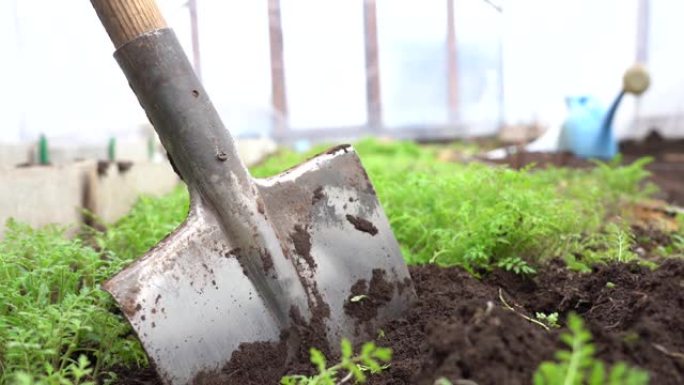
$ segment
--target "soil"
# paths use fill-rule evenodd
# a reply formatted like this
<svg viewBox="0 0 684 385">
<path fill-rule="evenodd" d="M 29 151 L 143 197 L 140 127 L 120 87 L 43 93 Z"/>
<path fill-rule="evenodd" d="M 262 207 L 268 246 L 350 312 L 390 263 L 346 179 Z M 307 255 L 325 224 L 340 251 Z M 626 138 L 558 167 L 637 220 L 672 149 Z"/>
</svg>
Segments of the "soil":
<svg viewBox="0 0 684 385">
<path fill-rule="evenodd" d="M 367 233 L 371 234 L 373 236 L 378 233 L 378 229 L 369 221 L 363 218 L 347 214 L 346 219 L 354 226 L 356 230 Z"/>
<path fill-rule="evenodd" d="M 97 163 L 97 174 L 100 176 L 107 176 L 109 168 L 111 164 L 115 164 L 119 173 L 123 174 L 129 171 L 133 167 L 134 163 L 130 161 L 118 161 L 114 162 L 110 161 L 100 160 Z"/>
<path fill-rule="evenodd" d="M 390 368 L 383 373 L 371 376 L 368 385 L 396 385 L 407 384 L 432 385 L 438 377 L 446 377 L 454 383 L 486 385 L 528 385 L 539 363 L 553 358 L 553 353 L 561 347 L 558 329 L 547 330 L 524 319 L 522 315 L 533 317 L 536 312 L 560 312 L 562 325 L 567 314 L 575 312 L 582 316 L 593 335 L 598 357 L 609 363 L 623 361 L 649 371 L 652 385 L 684 384 L 684 324 L 681 320 L 684 306 L 684 260 L 665 260 L 656 271 L 634 264 L 616 264 L 596 267 L 593 272 L 582 274 L 568 271 L 561 261 L 552 261 L 533 278 L 525 278 L 501 271 L 496 271 L 479 280 L 459 268 L 442 268 L 432 265 L 411 267 L 410 271 L 418 294 L 418 301 L 404 317 L 391 321 L 382 328 L 384 336 L 376 341 L 393 349 L 394 355 Z M 305 349 L 299 352 L 299 359 L 285 367 L 282 360 L 283 346 L 274 344 L 251 344 L 247 350 L 236 353 L 230 365 L 230 374 L 222 384 L 260 385 L 277 383 L 282 375 L 288 373 L 308 373 L 312 370 Z M 137 371 L 119 371 L 119 384 L 159 384 L 158 380 L 150 368 Z M 359 294 L 365 293 L 366 283 L 358 283 Z M 504 306 L 502 299 L 516 310 L 512 311 Z"/>
<path fill-rule="evenodd" d="M 317 265 L 310 253 L 312 245 L 311 244 L 310 234 L 309 233 L 307 227 L 298 224 L 294 226 L 294 232 L 290 234 L 292 240 L 297 254 L 301 256 L 306 261 L 308 265 L 312 270 L 316 269 Z"/>
<path fill-rule="evenodd" d="M 391 300 L 394 290 L 394 286 L 385 279 L 385 271 L 380 269 L 373 269 L 372 276 L 369 286 L 365 279 L 358 280 L 351 288 L 351 293 L 344 305 L 345 313 L 361 321 L 369 321 L 377 316 L 378 308 Z"/>
</svg>

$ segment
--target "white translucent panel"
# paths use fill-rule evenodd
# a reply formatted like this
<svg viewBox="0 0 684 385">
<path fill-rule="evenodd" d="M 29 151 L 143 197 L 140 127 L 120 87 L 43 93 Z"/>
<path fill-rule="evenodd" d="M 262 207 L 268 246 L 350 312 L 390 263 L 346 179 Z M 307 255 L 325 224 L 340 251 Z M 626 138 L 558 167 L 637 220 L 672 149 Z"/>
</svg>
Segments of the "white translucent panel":
<svg viewBox="0 0 684 385">
<path fill-rule="evenodd" d="M 23 115 L 23 98 L 20 94 L 21 88 L 20 66 L 16 59 L 19 55 L 19 33 L 16 15 L 16 0 L 12 1 L 0 1 L 0 47 L 2 47 L 2 60 L 0 60 L 0 83 L 2 87 L 0 94 L 0 142 L 19 142 Z"/>
<path fill-rule="evenodd" d="M 645 93 L 637 107 L 637 121 L 644 120 L 640 131 L 644 131 L 656 126 L 664 136 L 684 137 L 684 78 L 681 37 L 684 33 L 684 24 L 680 19 L 684 12 L 684 2 L 659 0 L 650 2 L 650 16 L 648 34 L 648 43 L 647 62 L 652 80 L 650 89 Z"/>
<path fill-rule="evenodd" d="M 350 0 L 281 0 L 281 11 L 283 31 L 284 61 L 286 90 L 290 125 L 294 128 L 312 128 L 362 125 L 366 123 L 366 104 L 363 7 L 362 1 Z"/>
<path fill-rule="evenodd" d="M 377 6 L 381 95 L 384 124 L 391 127 L 414 125 L 445 124 L 448 118 L 447 98 L 446 35 L 446 1 L 438 0 L 377 0 Z"/>
<path fill-rule="evenodd" d="M 484 1 L 462 0 L 454 0 L 454 19 L 457 51 L 457 116 L 458 122 L 466 126 L 464 135 L 475 135 L 494 134 L 499 127 L 502 117 L 501 39 L 502 17 L 501 13 L 491 5 Z"/>
<path fill-rule="evenodd" d="M 198 0 L 199 38 L 200 43 L 202 80 L 215 106 L 219 111 L 225 124 L 234 135 L 260 135 L 270 132 L 272 115 L 271 98 L 270 58 L 267 0 Z"/>
<path fill-rule="evenodd" d="M 504 3 L 504 97 L 506 122 L 514 124 L 537 122 L 560 125 L 566 114 L 564 98 L 569 95 L 586 94 L 595 95 L 608 105 L 620 90 L 622 74 L 634 62 L 636 41 L 637 0 L 579 0 L 571 1 L 555 0 L 549 1 L 518 0 Z M 620 113 L 623 117 L 627 109 L 621 108 Z"/>
<path fill-rule="evenodd" d="M 3 61 L 14 61 L 18 69 L 13 74 L 19 86 L 14 95 L 21 104 L 21 125 L 15 128 L 23 139 L 35 140 L 41 132 L 56 138 L 77 138 L 81 141 L 97 141 L 116 132 L 136 132 L 146 120 L 115 61 L 112 57 L 114 49 L 89 2 L 30 0 L 5 0 L 14 3 L 17 40 L 9 44 L 19 44 L 17 57 L 3 57 Z M 64 17 L 68 17 L 68 22 L 64 22 Z"/>
</svg>

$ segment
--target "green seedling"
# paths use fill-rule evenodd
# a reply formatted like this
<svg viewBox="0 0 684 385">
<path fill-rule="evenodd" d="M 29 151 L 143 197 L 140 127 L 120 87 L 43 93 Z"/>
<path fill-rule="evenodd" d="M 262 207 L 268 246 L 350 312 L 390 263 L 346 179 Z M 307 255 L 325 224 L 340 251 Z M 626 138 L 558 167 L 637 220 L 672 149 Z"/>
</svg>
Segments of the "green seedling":
<svg viewBox="0 0 684 385">
<path fill-rule="evenodd" d="M 388 368 L 390 365 L 383 365 L 390 361 L 392 353 L 391 349 L 376 346 L 373 342 L 368 342 L 363 345 L 359 354 L 354 355 L 352 346 L 350 340 L 344 339 L 341 342 L 341 355 L 340 362 L 332 366 L 328 367 L 326 358 L 321 351 L 314 348 L 310 349 L 310 358 L 312 363 L 318 369 L 318 374 L 310 377 L 303 375 L 288 375 L 283 377 L 280 383 L 283 385 L 334 385 L 346 383 L 352 380 L 358 383 L 362 383 L 366 381 L 367 377 L 367 373 L 373 374 L 378 373 Z"/>
<path fill-rule="evenodd" d="M 5 238 L 0 244 L 0 307 L 0 384 L 83 384 L 109 375 L 106 370 L 114 366 L 146 365 L 147 361 L 138 341 L 132 335 L 130 328 L 120 315 L 112 312 L 115 307 L 110 297 L 99 288 L 100 283 L 155 244 L 182 221 L 188 206 L 187 192 L 180 189 L 165 198 L 142 197 L 129 214 L 102 233 L 92 229 L 84 233 L 88 242 L 66 237 L 63 228 L 49 227 L 38 230 L 12 221 L 8 223 Z M 92 248 L 89 243 L 95 243 L 99 252 Z"/>
<path fill-rule="evenodd" d="M 532 267 L 525 261 L 518 257 L 507 257 L 497 262 L 496 266 L 503 269 L 507 271 L 513 272 L 519 275 L 532 275 L 536 273 L 536 270 Z"/>
<path fill-rule="evenodd" d="M 0 332 L 0 384 L 20 383 L 55 384 L 83 384 L 94 380 L 110 367 L 117 365 L 144 365 L 146 360 L 137 340 L 129 334 L 131 329 L 121 316 L 109 311 L 113 304 L 108 295 L 99 289 L 99 283 L 112 273 L 118 264 L 108 260 L 78 239 L 67 239 L 62 228 L 50 227 L 38 230 L 10 221 L 4 239 L 0 244 Z"/>
<path fill-rule="evenodd" d="M 624 362 L 619 362 L 608 369 L 605 363 L 595 358 L 595 348 L 592 342 L 592 335 L 585 327 L 581 318 L 574 313 L 569 315 L 567 323 L 570 332 L 561 334 L 561 339 L 569 350 L 561 350 L 557 352 L 555 362 L 548 361 L 541 364 L 535 373 L 533 379 L 534 385 L 646 385 L 649 381 L 648 372 L 627 366 Z"/>
<path fill-rule="evenodd" d="M 555 312 L 548 314 L 540 312 L 536 312 L 538 313 L 535 313 L 535 318 L 539 321 L 543 323 L 550 328 L 560 328 L 560 324 L 558 323 L 559 319 L 559 313 Z"/>
</svg>

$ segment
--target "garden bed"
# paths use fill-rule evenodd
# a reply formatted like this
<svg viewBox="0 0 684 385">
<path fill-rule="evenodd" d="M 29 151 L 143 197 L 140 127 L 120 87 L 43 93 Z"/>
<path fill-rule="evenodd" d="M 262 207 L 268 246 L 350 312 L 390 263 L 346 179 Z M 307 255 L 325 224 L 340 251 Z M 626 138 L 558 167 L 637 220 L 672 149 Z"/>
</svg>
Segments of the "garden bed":
<svg viewBox="0 0 684 385">
<path fill-rule="evenodd" d="M 440 268 L 433 265 L 410 267 L 419 299 L 406 316 L 392 321 L 383 328 L 383 336 L 377 339 L 378 345 L 392 347 L 394 356 L 388 369 L 369 378 L 368 385 L 396 385 L 405 384 L 432 385 L 441 377 L 450 379 L 453 384 L 474 385 L 528 385 L 540 362 L 553 359 L 554 352 L 563 346 L 559 341 L 559 329 L 547 329 L 522 317 L 534 318 L 537 312 L 549 314 L 559 311 L 563 325 L 563 315 L 573 312 L 580 314 L 593 334 L 598 357 L 612 364 L 620 360 L 649 371 L 652 385 L 681 385 L 684 381 L 684 326 L 681 319 L 684 302 L 684 260 L 667 260 L 655 271 L 632 263 L 598 266 L 592 273 L 571 273 L 560 260 L 547 265 L 533 278 L 526 278 L 504 271 L 497 271 L 480 281 L 459 268 Z M 264 348 L 258 354 L 240 355 L 240 365 L 230 364 L 226 384 L 256 385 L 277 384 L 285 373 L 312 373 L 308 356 L 302 356 L 287 366 L 269 366 L 278 361 L 273 349 Z M 119 384 L 161 384 L 151 369 L 119 371 Z"/>
<path fill-rule="evenodd" d="M 660 188 L 657 197 L 675 205 L 684 206 L 684 139 L 678 140 L 666 140 L 654 132 L 641 141 L 628 141 L 621 143 L 620 150 L 624 162 L 630 163 L 642 157 L 652 157 L 652 162 L 645 167 L 652 175 L 648 178 Z M 560 167 L 587 168 L 595 166 L 592 162 L 574 157 L 569 154 L 563 154 L 533 153 L 523 152 L 518 154 L 511 155 L 504 159 L 493 161 L 491 163 L 505 164 L 518 169 L 535 163 L 536 167 L 546 167 L 551 166 Z"/>
<path fill-rule="evenodd" d="M 382 327 L 374 342 L 393 350 L 394 356 L 382 372 L 370 375 L 368 384 L 471 385 L 530 384 L 542 361 L 554 359 L 574 314 L 580 315 L 594 338 L 597 358 L 613 368 L 619 360 L 649 373 L 651 385 L 684 383 L 684 325 L 680 321 L 684 298 L 684 217 L 664 202 L 651 200 L 663 196 L 675 203 L 683 181 L 675 176 L 658 192 L 643 182 L 648 178 L 657 183 L 671 174 L 647 173 L 654 165 L 679 163 L 677 156 L 625 164 L 593 164 L 566 157 L 564 163 L 572 168 L 554 168 L 561 157 L 525 153 L 505 160 L 512 168 L 494 167 L 477 162 L 462 165 L 441 161 L 437 154 L 444 149 L 411 144 L 364 141 L 356 146 L 375 186 L 410 269 L 419 298 L 407 314 Z M 0 299 L 12 306 L 0 307 L 0 340 L 11 341 L 0 346 L 0 359 L 6 371 L 0 375 L 0 383 L 51 384 L 88 380 L 109 381 L 119 384 L 159 384 L 131 330 L 98 283 L 147 250 L 182 221 L 188 210 L 187 192 L 180 190 L 162 199 L 141 199 L 131 214 L 101 232 L 88 230 L 82 239 L 67 240 L 57 231 L 38 231 L 13 224 L 7 240 L 0 243 L 0 274 L 11 279 L 0 281 Z M 277 384 L 285 374 L 315 375 L 308 353 L 308 347 L 327 348 L 305 341 L 298 356 L 286 364 L 276 346 L 255 343 L 236 352 L 217 384 Z M 271 175 L 301 160 L 304 156 L 283 152 L 252 170 L 256 176 Z M 536 170 L 514 170 L 532 162 L 537 164 Z"/>
</svg>

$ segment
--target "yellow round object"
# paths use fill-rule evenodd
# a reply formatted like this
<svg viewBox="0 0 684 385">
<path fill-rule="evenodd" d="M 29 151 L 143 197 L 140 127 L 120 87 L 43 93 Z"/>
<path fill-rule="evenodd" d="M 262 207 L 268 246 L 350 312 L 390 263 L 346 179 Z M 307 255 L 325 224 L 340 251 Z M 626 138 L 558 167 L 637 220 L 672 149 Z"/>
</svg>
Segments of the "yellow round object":
<svg viewBox="0 0 684 385">
<path fill-rule="evenodd" d="M 636 64 L 630 68 L 626 71 L 623 77 L 623 87 L 626 92 L 631 93 L 637 95 L 641 94 L 647 90 L 650 84 L 650 75 L 643 65 Z"/>
</svg>

